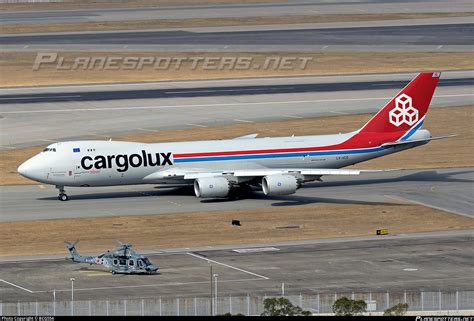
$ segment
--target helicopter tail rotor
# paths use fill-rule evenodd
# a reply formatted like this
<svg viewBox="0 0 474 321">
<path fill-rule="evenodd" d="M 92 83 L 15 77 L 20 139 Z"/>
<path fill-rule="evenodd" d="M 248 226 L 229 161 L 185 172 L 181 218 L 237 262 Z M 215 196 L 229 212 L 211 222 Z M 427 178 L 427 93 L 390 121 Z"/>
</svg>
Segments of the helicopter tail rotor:
<svg viewBox="0 0 474 321">
<path fill-rule="evenodd" d="M 73 250 L 75 247 L 79 242 L 79 240 L 74 241 L 76 242 L 71 243 L 67 241 L 64 241 L 64 242 L 67 246 L 69 251 Z"/>
</svg>

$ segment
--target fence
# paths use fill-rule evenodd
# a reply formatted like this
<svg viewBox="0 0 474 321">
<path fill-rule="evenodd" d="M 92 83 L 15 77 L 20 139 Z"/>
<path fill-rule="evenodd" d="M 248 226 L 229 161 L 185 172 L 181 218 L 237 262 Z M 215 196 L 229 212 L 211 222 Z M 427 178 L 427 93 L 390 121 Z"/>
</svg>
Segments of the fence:
<svg viewBox="0 0 474 321">
<path fill-rule="evenodd" d="M 263 302 L 267 296 L 236 296 L 226 295 L 212 300 L 208 297 L 145 298 L 141 299 L 106 300 L 34 302 L 0 303 L 0 315 L 8 316 L 35 315 L 150 315 L 158 316 L 171 315 L 211 315 L 211 305 L 214 315 L 229 312 L 233 314 L 258 315 L 263 312 Z M 322 313 L 331 313 L 334 301 L 343 296 L 367 302 L 367 312 L 382 312 L 386 309 L 398 303 L 408 303 L 410 311 L 447 311 L 474 310 L 474 291 L 467 291 L 405 292 L 376 292 L 354 293 L 325 293 L 285 295 L 292 303 L 310 311 L 315 314 Z"/>
</svg>

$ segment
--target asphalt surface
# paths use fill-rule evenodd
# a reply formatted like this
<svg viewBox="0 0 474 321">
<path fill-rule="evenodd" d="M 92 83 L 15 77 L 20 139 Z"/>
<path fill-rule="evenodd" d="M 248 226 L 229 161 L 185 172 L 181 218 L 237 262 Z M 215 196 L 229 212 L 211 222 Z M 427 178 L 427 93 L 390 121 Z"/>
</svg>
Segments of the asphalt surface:
<svg viewBox="0 0 474 321">
<path fill-rule="evenodd" d="M 74 22 L 140 20 L 155 19 L 178 19 L 201 18 L 232 17 L 271 16 L 292 15 L 325 14 L 386 13 L 409 12 L 413 13 L 440 12 L 467 12 L 472 11 L 472 3 L 466 0 L 448 1 L 418 0 L 405 0 L 402 7 L 399 0 L 377 0 L 367 1 L 363 0 L 355 1 L 340 0 L 328 2 L 324 2 L 308 0 L 298 0 L 290 2 L 256 3 L 228 4 L 194 5 L 147 7 L 115 8 L 92 8 L 72 10 L 44 10 L 9 12 L 0 12 L 0 20 L 2 24 L 48 23 Z"/>
<path fill-rule="evenodd" d="M 176 129 L 193 128 L 268 120 L 275 120 L 376 112 L 407 83 L 414 77 L 416 73 L 396 74 L 308 77 L 287 77 L 201 81 L 183 81 L 151 83 L 14 88 L 0 88 L 0 120 L 2 128 L 0 132 L 0 149 L 31 146 L 42 146 L 58 140 L 107 139 L 111 136 L 132 133 L 142 133 Z M 474 76 L 472 71 L 444 72 L 431 104 L 432 108 L 473 104 L 472 80 Z M 349 131 L 357 128 L 335 129 Z"/>
<path fill-rule="evenodd" d="M 0 37 L 0 45 L 47 45 L 51 44 L 72 45 L 79 45 L 94 44 L 107 45 L 111 44 L 132 45 L 152 44 L 157 45 L 174 45 L 181 44 L 192 45 L 196 44 L 203 45 L 276 45 L 284 43 L 288 45 L 378 45 L 391 45 L 395 43 L 402 46 L 407 45 L 472 45 L 474 41 L 474 24 L 447 24 L 443 25 L 427 25 L 403 26 L 344 28 L 322 29 L 292 30 L 251 31 L 241 32 L 205 32 L 197 33 L 182 31 L 155 31 L 102 33 L 37 35 L 39 36 L 25 35 Z"/>
<path fill-rule="evenodd" d="M 181 51 L 185 52 L 228 51 L 232 52 L 311 51 L 380 51 L 384 52 L 405 51 L 441 51 L 445 52 L 460 51 L 470 51 L 472 46 L 472 17 L 432 17 L 427 18 L 390 20 L 350 21 L 318 23 L 280 24 L 252 26 L 247 25 L 233 26 L 184 27 L 154 30 L 106 31 L 31 34 L 0 36 L 0 42 L 3 51 L 35 51 L 39 50 L 60 51 Z M 150 19 L 228 18 L 243 17 L 342 14 L 433 13 L 473 12 L 472 2 L 464 0 L 451 1 L 405 0 L 401 6 L 400 1 L 386 0 L 362 1 L 337 1 L 325 2 L 300 0 L 289 3 L 261 3 L 172 6 L 164 6 L 144 8 L 92 8 L 73 10 L 65 10 L 0 12 L 0 24 L 103 22 L 132 20 L 145 22 Z"/>
<path fill-rule="evenodd" d="M 380 90 L 387 89 L 400 89 L 407 85 L 407 81 L 392 80 L 394 81 L 381 81 L 333 83 L 320 83 L 259 85 L 247 86 L 229 86 L 209 87 L 205 88 L 199 87 L 190 88 L 129 90 L 101 91 L 82 91 L 70 92 L 66 95 L 59 95 L 56 93 L 44 93 L 40 95 L 36 93 L 26 94 L 0 95 L 0 104 L 13 104 L 44 103 L 63 102 L 116 100 L 131 99 L 152 99 L 161 98 L 202 97 L 231 96 L 275 94 L 291 94 L 346 91 L 362 91 L 371 90 L 375 87 Z M 469 78 L 453 79 L 440 79 L 437 87 L 447 87 L 470 86 L 474 85 L 474 77 Z"/>
<path fill-rule="evenodd" d="M 474 178 L 474 168 L 455 168 L 451 169 L 440 169 L 412 170 L 365 174 L 355 177 L 323 177 L 324 182 L 307 184 L 293 195 L 268 197 L 259 192 L 234 200 L 200 200 L 195 197 L 192 188 L 158 188 L 148 185 L 87 188 L 66 188 L 70 201 L 62 202 L 57 200 L 57 190 L 52 186 L 37 185 L 15 186 L 0 186 L 2 210 L 0 216 L 0 221 L 43 220 L 47 219 L 72 218 L 179 213 L 207 211 L 241 210 L 274 207 L 288 207 L 311 204 L 315 205 L 322 204 L 390 204 L 404 202 L 419 204 L 458 214 L 474 217 L 474 192 L 473 188 Z"/>
<path fill-rule="evenodd" d="M 75 278 L 74 299 L 81 300 L 128 299 L 154 297 L 207 297 L 209 293 L 209 265 L 213 265 L 213 272 L 218 274 L 219 295 L 223 297 L 252 294 L 279 295 L 281 291 L 281 284 L 285 282 L 285 294 L 290 295 L 343 292 L 388 291 L 405 291 L 472 290 L 473 276 L 472 258 L 474 254 L 472 231 L 452 231 L 402 235 L 299 242 L 294 244 L 259 244 L 259 249 L 266 246 L 266 250 L 245 250 L 255 248 L 251 245 L 228 247 L 217 250 L 189 250 L 170 252 L 162 251 L 155 254 L 147 254 L 151 261 L 160 267 L 160 274 L 148 276 L 130 275 L 112 275 L 100 267 L 74 263 L 61 259 L 49 259 L 10 261 L 0 262 L 0 292 L 3 302 L 33 301 L 52 301 L 52 290 L 56 289 L 56 301 L 70 300 L 70 278 Z"/>
</svg>

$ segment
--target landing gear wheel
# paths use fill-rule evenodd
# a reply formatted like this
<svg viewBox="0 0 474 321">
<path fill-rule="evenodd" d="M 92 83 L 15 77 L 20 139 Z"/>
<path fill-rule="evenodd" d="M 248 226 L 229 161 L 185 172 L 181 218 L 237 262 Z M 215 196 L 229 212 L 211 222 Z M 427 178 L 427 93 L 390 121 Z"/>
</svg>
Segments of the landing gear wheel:
<svg viewBox="0 0 474 321">
<path fill-rule="evenodd" d="M 68 197 L 66 193 L 65 192 L 64 186 L 56 185 L 56 187 L 59 191 L 58 198 L 58 200 L 63 201 L 67 201 L 68 199 Z"/>
</svg>

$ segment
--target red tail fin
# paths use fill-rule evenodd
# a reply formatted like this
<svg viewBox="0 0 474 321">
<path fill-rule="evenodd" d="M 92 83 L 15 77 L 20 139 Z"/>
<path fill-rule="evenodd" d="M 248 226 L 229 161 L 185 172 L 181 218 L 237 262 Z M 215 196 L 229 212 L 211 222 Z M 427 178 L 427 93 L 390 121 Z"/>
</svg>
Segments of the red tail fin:
<svg viewBox="0 0 474 321">
<path fill-rule="evenodd" d="M 432 73 L 421 73 L 415 78 L 403 89 L 368 122 L 360 129 L 359 133 L 378 132 L 405 132 L 415 127 L 420 128 L 427 111 L 440 76 L 441 72 L 434 72 Z"/>
</svg>

